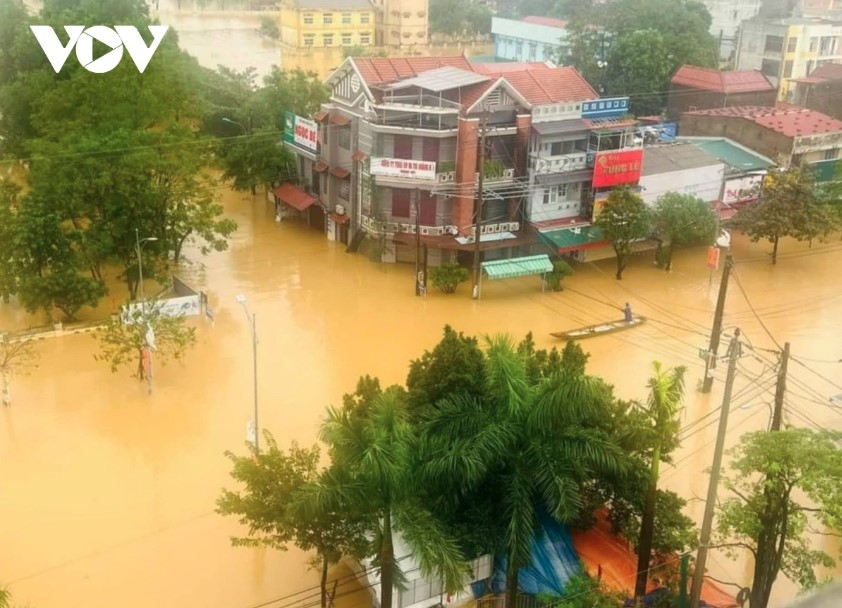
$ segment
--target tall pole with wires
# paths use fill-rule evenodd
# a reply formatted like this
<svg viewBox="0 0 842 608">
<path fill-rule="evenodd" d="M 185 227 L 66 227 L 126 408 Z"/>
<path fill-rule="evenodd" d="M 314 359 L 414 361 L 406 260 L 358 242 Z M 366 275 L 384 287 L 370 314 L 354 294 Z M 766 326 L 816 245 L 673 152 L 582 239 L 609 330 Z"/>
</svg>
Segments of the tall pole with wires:
<svg viewBox="0 0 842 608">
<path fill-rule="evenodd" d="M 786 341 L 781 357 L 780 368 L 776 387 L 774 409 L 770 429 L 772 432 L 781 430 L 784 399 L 786 388 L 787 371 L 790 352 L 790 343 Z"/>
<path fill-rule="evenodd" d="M 736 366 L 740 348 L 739 342 L 740 330 L 736 328 L 729 347 L 729 362 L 719 423 L 706 501 L 697 557 L 690 596 L 690 608 L 699 608 L 699 604 L 713 522 L 714 511 L 723 456 L 728 419 L 736 370 Z"/>
<path fill-rule="evenodd" d="M 477 184 L 477 193 L 475 201 L 475 217 L 473 259 L 473 280 L 472 299 L 478 299 L 479 295 L 479 284 L 481 268 L 480 261 L 480 245 L 482 218 L 482 211 L 484 195 L 484 175 L 485 153 L 486 129 L 487 113 L 484 112 L 481 119 L 478 164 L 479 170 Z"/>
<path fill-rule="evenodd" d="M 706 357 L 705 372 L 703 380 L 701 392 L 705 393 L 709 393 L 712 387 L 713 381 L 712 369 L 715 369 L 717 353 L 719 345 L 722 328 L 722 323 L 729 279 L 732 268 L 733 261 L 731 255 L 727 255 L 724 266 L 719 291 L 708 352 Z"/>
</svg>

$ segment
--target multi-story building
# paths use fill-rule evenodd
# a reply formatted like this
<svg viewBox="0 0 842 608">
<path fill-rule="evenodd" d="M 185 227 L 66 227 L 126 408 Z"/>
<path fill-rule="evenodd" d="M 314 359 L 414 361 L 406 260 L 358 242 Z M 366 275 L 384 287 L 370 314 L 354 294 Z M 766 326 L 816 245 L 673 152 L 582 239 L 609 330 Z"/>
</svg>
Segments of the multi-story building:
<svg viewBox="0 0 842 608">
<path fill-rule="evenodd" d="M 428 0 L 372 0 L 377 11 L 376 28 L 376 45 L 380 47 L 405 48 L 426 44 L 428 37 Z"/>
<path fill-rule="evenodd" d="M 760 107 L 745 106 L 688 112 L 681 116 L 679 130 L 683 136 L 727 137 L 771 159 L 782 168 L 797 166 L 842 158 L 842 121 L 812 110 L 794 107 Z"/>
<path fill-rule="evenodd" d="M 792 81 L 806 77 L 817 67 L 828 62 L 842 62 L 842 21 L 835 21 L 801 17 L 774 20 L 750 19 L 743 22 L 740 32 L 736 57 L 736 69 L 741 70 L 759 69 L 778 89 L 778 100 L 790 102 L 794 101 L 794 87 Z"/>
<path fill-rule="evenodd" d="M 690 110 L 699 110 L 744 105 L 767 106 L 774 105 L 777 97 L 776 87 L 758 70 L 726 71 L 683 65 L 677 71 L 671 80 L 667 103 L 669 116 L 673 119 L 677 118 L 681 113 Z"/>
<path fill-rule="evenodd" d="M 718 42 L 721 60 L 730 60 L 734 55 L 741 22 L 756 16 L 760 11 L 763 0 L 702 0 L 712 17 L 711 26 L 709 32 Z"/>
<path fill-rule="evenodd" d="M 493 40 L 495 60 L 500 61 L 549 61 L 560 64 L 569 52 L 569 45 L 567 41 L 566 21 L 548 17 L 528 16 L 520 20 L 493 17 L 491 29 Z"/>
<path fill-rule="evenodd" d="M 807 77 L 793 80 L 795 87 L 794 104 L 824 113 L 835 118 L 842 119 L 842 72 L 842 63 L 826 63 L 817 68 Z"/>
<path fill-rule="evenodd" d="M 287 48 L 334 47 L 372 47 L 375 42 L 375 9 L 369 0 L 293 0 L 282 5 L 280 11 L 280 24 L 281 44 Z"/>
</svg>

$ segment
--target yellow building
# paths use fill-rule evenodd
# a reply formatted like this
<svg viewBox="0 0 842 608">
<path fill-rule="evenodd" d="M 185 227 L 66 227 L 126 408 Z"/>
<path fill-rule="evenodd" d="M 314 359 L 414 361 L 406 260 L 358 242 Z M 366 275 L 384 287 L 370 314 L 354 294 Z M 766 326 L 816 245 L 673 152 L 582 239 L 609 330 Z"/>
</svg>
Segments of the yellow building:
<svg viewBox="0 0 842 608">
<path fill-rule="evenodd" d="M 367 0 L 291 0 L 281 7 L 280 26 L 282 49 L 300 49 L 370 47 L 375 44 L 375 7 Z"/>
</svg>

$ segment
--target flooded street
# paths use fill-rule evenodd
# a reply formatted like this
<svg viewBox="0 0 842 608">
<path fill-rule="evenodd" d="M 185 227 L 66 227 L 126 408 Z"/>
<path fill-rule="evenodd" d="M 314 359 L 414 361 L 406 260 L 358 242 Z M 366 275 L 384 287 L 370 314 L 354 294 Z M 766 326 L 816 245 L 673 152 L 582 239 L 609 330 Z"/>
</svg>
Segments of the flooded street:
<svg viewBox="0 0 842 608">
<path fill-rule="evenodd" d="M 326 404 L 336 404 L 362 374 L 377 375 L 383 383 L 404 382 L 408 361 L 436 343 L 446 322 L 467 333 L 508 332 L 519 338 L 531 329 L 540 348 L 555 345 L 548 333 L 617 318 L 625 301 L 650 320 L 645 326 L 581 343 L 592 355 L 590 372 L 607 377 L 622 397 L 643 399 L 652 360 L 689 366 L 685 422 L 687 426 L 720 406 L 725 365 L 719 366 L 713 392 L 704 396 L 694 390 L 705 369 L 696 352 L 707 345 L 719 278 L 706 270 L 704 250 L 678 253 L 672 274 L 653 268 L 650 257 L 633 262 L 623 282 L 614 281 L 612 261 L 578 268 L 564 292 L 542 294 L 537 277 L 484 283 L 481 301 L 472 301 L 466 284 L 452 297 L 432 291 L 426 300 L 414 296 L 412 267 L 376 264 L 295 223 L 275 224 L 272 205 L 263 198 L 225 192 L 226 211 L 240 224 L 227 252 L 194 257 L 180 275 L 208 294 L 216 324 L 195 317 L 199 342 L 183 363 L 157 368 L 152 396 L 125 369 L 115 375 L 93 357 L 98 345 L 90 333 L 38 341 L 41 363 L 31 376 L 13 380 L 13 406 L 0 412 L 0 573 L 18 602 L 37 608 L 172 608 L 197 605 L 203 608 L 295 607 L 318 603 L 318 588 L 288 597 L 319 582 L 302 553 L 231 548 L 228 536 L 241 532 L 235 522 L 212 513 L 220 488 L 230 484 L 227 448 L 243 454 L 246 424 L 252 410 L 251 334 L 235 295 L 243 293 L 257 318 L 260 421 L 285 446 L 292 439 L 311 444 Z M 742 285 L 769 332 L 812 370 L 791 362 L 787 421 L 842 429 L 841 413 L 828 407 L 826 398 L 841 391 L 815 374 L 842 385 L 842 364 L 828 362 L 841 359 L 842 295 L 837 269 L 842 266 L 842 243 L 835 241 L 813 247 L 786 241 L 777 267 L 768 264 L 768 246 L 735 239 L 736 277 L 729 290 L 725 327 L 739 326 L 756 351 L 741 358 L 730 424 L 729 445 L 743 432 L 767 428 L 775 381 L 763 359 L 774 360 L 775 344 L 753 314 L 737 285 Z M 704 496 L 717 419 L 712 415 L 690 429 L 673 467 L 664 468 L 663 483 L 688 498 Z M 712 575 L 732 582 L 746 570 L 716 553 L 708 559 Z M 9 305 L 0 305 L 0 328 L 39 324 Z M 795 594 L 783 580 L 777 584 L 774 607 Z M 339 608 L 362 608 L 364 595 L 341 596 Z M 696 500 L 691 515 L 700 520 L 702 505 Z"/>
</svg>

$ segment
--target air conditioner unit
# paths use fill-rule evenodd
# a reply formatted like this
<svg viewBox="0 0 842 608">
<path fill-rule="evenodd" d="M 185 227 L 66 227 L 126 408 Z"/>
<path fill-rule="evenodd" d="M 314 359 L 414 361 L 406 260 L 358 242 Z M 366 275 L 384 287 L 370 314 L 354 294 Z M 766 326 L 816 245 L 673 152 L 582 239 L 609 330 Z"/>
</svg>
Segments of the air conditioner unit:
<svg viewBox="0 0 842 608">
<path fill-rule="evenodd" d="M 432 229 L 430 227 L 426 226 L 422 226 L 421 228 L 420 226 L 420 234 L 424 236 L 430 236 L 431 234 Z"/>
<path fill-rule="evenodd" d="M 483 235 L 489 234 L 491 228 L 487 225 L 482 225 L 480 228 L 480 234 Z"/>
<path fill-rule="evenodd" d="M 503 172 L 503 178 L 506 179 L 513 179 L 514 177 L 514 169 L 505 169 Z"/>
<path fill-rule="evenodd" d="M 400 225 L 395 223 L 387 223 L 385 226 L 385 230 L 389 232 L 398 232 L 400 228 Z"/>
<path fill-rule="evenodd" d="M 335 207 L 335 213 L 338 215 L 345 215 L 345 209 L 344 205 L 338 204 Z"/>
<path fill-rule="evenodd" d="M 441 236 L 445 234 L 445 227 L 442 226 L 432 227 L 432 234 L 436 236 Z"/>
</svg>

